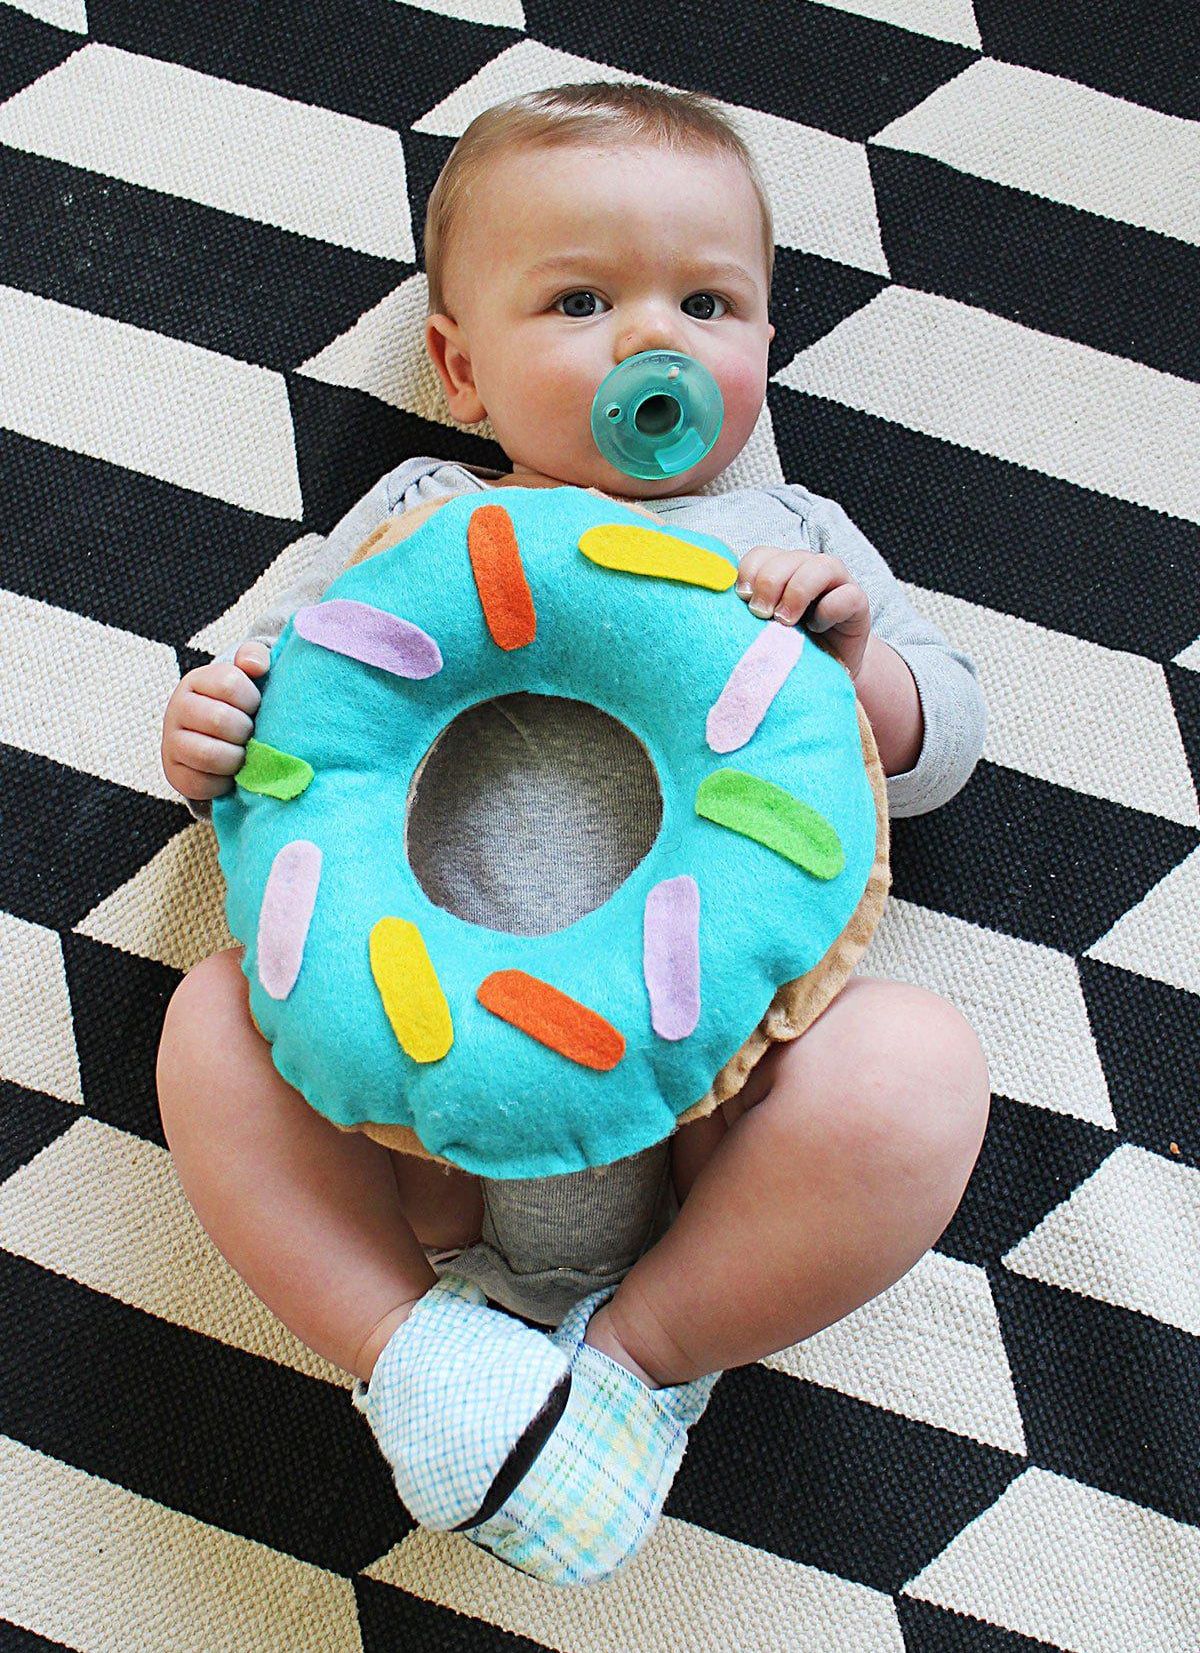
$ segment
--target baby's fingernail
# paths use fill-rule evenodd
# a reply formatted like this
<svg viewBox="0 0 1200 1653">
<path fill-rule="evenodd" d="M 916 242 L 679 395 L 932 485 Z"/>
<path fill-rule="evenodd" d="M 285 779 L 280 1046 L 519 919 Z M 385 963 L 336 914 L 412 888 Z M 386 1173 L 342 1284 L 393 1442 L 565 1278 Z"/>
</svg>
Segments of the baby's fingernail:
<svg viewBox="0 0 1200 1653">
<path fill-rule="evenodd" d="M 736 587 L 736 594 L 741 597 L 748 597 L 752 591 L 752 583 L 748 581 L 739 581 Z"/>
<path fill-rule="evenodd" d="M 773 611 L 771 605 L 765 602 L 760 598 L 756 596 L 750 602 L 750 610 L 758 617 L 766 619 L 772 617 Z"/>
<path fill-rule="evenodd" d="M 784 608 L 780 607 L 775 610 L 774 618 L 784 624 L 793 624 L 795 616 L 791 612 Z"/>
</svg>

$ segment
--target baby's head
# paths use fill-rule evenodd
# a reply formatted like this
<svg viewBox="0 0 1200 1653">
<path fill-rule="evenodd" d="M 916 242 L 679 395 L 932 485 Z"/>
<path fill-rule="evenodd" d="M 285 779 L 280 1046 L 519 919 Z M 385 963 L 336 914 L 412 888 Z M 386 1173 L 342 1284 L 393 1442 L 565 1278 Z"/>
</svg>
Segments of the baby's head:
<svg viewBox="0 0 1200 1653">
<path fill-rule="evenodd" d="M 469 426 L 488 417 L 519 481 L 565 483 L 634 499 L 695 492 L 729 465 L 755 427 L 765 396 L 770 325 L 767 314 L 774 254 L 771 209 L 761 177 L 742 139 L 711 99 L 637 84 L 594 83 L 545 89 L 509 100 L 478 115 L 456 144 L 430 195 L 425 225 L 425 258 L 429 292 L 426 346 L 442 381 L 452 419 Z M 629 356 L 658 347 L 693 356 L 715 376 L 724 400 L 724 424 L 714 448 L 697 466 L 657 483 L 630 478 L 603 458 L 590 435 L 591 405 L 602 378 Z"/>
</svg>

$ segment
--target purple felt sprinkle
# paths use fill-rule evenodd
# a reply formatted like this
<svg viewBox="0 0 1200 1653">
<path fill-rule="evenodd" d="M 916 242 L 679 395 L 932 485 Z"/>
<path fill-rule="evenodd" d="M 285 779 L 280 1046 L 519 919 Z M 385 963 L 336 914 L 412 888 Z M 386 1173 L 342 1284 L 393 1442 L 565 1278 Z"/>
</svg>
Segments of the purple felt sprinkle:
<svg viewBox="0 0 1200 1653">
<path fill-rule="evenodd" d="M 736 750 L 750 740 L 799 657 L 803 648 L 804 634 L 800 628 L 771 621 L 763 624 L 756 637 L 735 665 L 720 695 L 708 713 L 705 736 L 711 749 L 720 753 Z"/>
<path fill-rule="evenodd" d="M 261 905 L 257 933 L 257 970 L 262 987 L 273 998 L 284 1001 L 290 993 L 300 970 L 321 874 L 322 852 L 314 842 L 301 839 L 283 845 L 274 858 Z"/>
<path fill-rule="evenodd" d="M 660 882 L 647 893 L 644 913 L 643 972 L 650 999 L 652 1027 L 660 1037 L 670 1040 L 684 1039 L 694 1031 L 700 1016 L 699 889 L 694 877 L 684 874 Z"/>
<path fill-rule="evenodd" d="M 330 599 L 316 605 L 301 607 L 294 616 L 295 629 L 303 638 L 325 648 L 410 679 L 425 679 L 439 671 L 444 662 L 437 642 L 421 628 L 412 623 L 366 603 L 349 599 Z"/>
</svg>

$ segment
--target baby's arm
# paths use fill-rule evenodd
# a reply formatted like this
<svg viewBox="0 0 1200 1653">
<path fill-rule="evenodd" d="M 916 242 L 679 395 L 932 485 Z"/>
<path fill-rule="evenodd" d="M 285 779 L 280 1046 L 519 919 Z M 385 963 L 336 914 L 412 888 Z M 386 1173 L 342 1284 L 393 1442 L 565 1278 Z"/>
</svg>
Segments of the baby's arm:
<svg viewBox="0 0 1200 1653">
<path fill-rule="evenodd" d="M 899 654 L 915 680 L 924 727 L 922 747 L 913 768 L 886 778 L 889 814 L 897 818 L 926 813 L 948 802 L 965 784 L 981 755 L 986 729 L 986 706 L 973 661 L 913 607 L 885 560 L 836 502 L 812 494 L 797 484 L 778 490 L 779 496 L 805 518 L 813 545 L 839 558 L 869 598 L 873 635 Z M 864 662 L 864 673 L 873 670 L 869 657 Z"/>
<path fill-rule="evenodd" d="M 167 781 L 182 795 L 195 820 L 211 820 L 211 798 L 229 792 L 242 762 L 262 695 L 254 682 L 266 674 L 270 653 L 296 609 L 316 601 L 345 568 L 351 553 L 389 513 L 386 475 L 338 522 L 327 538 L 311 534 L 295 544 L 306 547 L 310 557 L 299 579 L 255 618 L 246 636 L 214 657 L 213 661 L 186 674 L 172 693 L 164 718 L 162 761 Z"/>
</svg>

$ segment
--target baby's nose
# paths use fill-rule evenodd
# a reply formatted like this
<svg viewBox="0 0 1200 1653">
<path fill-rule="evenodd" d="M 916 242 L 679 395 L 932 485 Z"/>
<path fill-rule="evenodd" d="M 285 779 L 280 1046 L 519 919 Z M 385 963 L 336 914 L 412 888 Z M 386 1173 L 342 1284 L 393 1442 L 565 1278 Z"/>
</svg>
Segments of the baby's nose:
<svg viewBox="0 0 1200 1653">
<path fill-rule="evenodd" d="M 631 357 L 647 350 L 682 350 L 677 327 L 668 319 L 655 312 L 628 326 L 620 333 L 614 356 L 614 366 Z"/>
</svg>

